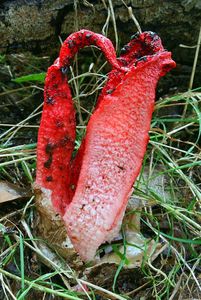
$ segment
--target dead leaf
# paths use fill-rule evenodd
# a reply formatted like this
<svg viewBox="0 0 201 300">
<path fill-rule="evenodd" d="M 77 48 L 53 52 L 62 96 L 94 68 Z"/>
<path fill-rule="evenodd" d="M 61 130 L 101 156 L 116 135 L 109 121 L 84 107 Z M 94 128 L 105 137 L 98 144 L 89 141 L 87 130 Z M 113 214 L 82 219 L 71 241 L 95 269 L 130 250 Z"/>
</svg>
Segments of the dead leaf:
<svg viewBox="0 0 201 300">
<path fill-rule="evenodd" d="M 3 203 L 14 200 L 19 199 L 26 198 L 30 196 L 30 192 L 27 188 L 26 190 L 14 184 L 4 181 L 0 181 L 0 204 Z"/>
</svg>

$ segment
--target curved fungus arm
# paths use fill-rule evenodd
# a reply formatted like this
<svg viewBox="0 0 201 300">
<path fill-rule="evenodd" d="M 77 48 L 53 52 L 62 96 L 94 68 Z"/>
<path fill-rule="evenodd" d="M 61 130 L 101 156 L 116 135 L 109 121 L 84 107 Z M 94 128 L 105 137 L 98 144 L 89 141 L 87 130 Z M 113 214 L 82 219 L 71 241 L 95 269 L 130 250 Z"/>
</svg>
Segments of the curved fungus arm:
<svg viewBox="0 0 201 300">
<path fill-rule="evenodd" d="M 63 70 L 65 73 L 66 68 L 71 62 L 78 51 L 85 46 L 94 45 L 101 49 L 101 50 L 112 67 L 118 69 L 122 72 L 123 70 L 120 66 L 116 58 L 116 53 L 112 43 L 109 39 L 100 34 L 98 34 L 88 30 L 83 29 L 79 31 L 71 34 L 64 42 L 61 48 L 59 56 L 60 62 L 60 66 Z"/>
<path fill-rule="evenodd" d="M 56 211 L 63 215 L 66 207 L 72 199 L 72 188 L 73 184 L 70 180 L 70 163 L 73 150 L 76 132 L 75 110 L 73 105 L 71 92 L 67 80 L 66 74 L 71 61 L 80 48 L 94 44 L 100 48 L 113 68 L 121 69 L 117 60 L 114 48 L 110 40 L 103 36 L 87 30 L 82 30 L 72 34 L 65 40 L 61 48 L 59 57 L 49 69 L 46 76 L 44 94 L 44 104 L 41 122 L 38 135 L 37 158 L 37 164 L 36 183 L 39 188 L 42 187 L 44 192 L 48 193 L 51 200 Z"/>
</svg>

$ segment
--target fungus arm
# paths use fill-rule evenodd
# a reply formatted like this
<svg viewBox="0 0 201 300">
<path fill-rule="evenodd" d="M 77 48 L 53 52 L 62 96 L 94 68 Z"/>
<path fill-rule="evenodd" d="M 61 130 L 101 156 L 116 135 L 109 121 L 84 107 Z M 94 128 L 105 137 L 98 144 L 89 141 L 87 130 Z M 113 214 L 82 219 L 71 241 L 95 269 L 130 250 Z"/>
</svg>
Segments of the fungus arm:
<svg viewBox="0 0 201 300">
<path fill-rule="evenodd" d="M 64 42 L 61 48 L 59 56 L 60 60 L 60 66 L 63 70 L 65 72 L 67 66 L 70 65 L 75 55 L 79 50 L 80 49 L 85 47 L 86 46 L 94 45 L 101 49 L 107 60 L 111 65 L 114 68 L 118 69 L 122 71 L 122 69 L 118 62 L 116 58 L 116 53 L 112 43 L 109 39 L 100 34 L 95 33 L 91 31 L 83 29 L 77 32 L 71 34 Z"/>
<path fill-rule="evenodd" d="M 116 59 L 116 53 L 110 40 L 103 36 L 87 30 L 81 30 L 81 31 L 71 34 L 64 42 L 61 48 L 59 57 L 55 62 L 48 70 L 45 82 L 44 97 L 44 103 L 42 117 L 38 135 L 37 156 L 37 163 L 36 186 L 48 195 L 48 199 L 52 202 L 54 209 L 62 215 L 64 214 L 66 207 L 72 200 L 72 182 L 70 178 L 70 163 L 75 141 L 76 131 L 75 109 L 73 104 L 71 92 L 67 80 L 66 72 L 73 58 L 80 48 L 93 44 L 99 47 L 105 55 L 112 67 L 120 69 L 119 63 Z M 80 160 L 83 158 L 80 155 Z"/>
</svg>

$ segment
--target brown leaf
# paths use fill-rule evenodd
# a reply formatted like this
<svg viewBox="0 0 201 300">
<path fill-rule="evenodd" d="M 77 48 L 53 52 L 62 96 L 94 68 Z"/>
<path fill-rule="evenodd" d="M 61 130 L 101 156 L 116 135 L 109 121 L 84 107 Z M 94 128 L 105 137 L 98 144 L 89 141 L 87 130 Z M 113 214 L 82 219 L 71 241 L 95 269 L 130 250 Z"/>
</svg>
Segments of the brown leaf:
<svg viewBox="0 0 201 300">
<path fill-rule="evenodd" d="M 19 199 L 26 198 L 30 196 L 30 192 L 27 188 L 26 190 L 18 186 L 8 182 L 4 181 L 0 181 L 0 204 L 3 203 L 14 200 Z"/>
</svg>

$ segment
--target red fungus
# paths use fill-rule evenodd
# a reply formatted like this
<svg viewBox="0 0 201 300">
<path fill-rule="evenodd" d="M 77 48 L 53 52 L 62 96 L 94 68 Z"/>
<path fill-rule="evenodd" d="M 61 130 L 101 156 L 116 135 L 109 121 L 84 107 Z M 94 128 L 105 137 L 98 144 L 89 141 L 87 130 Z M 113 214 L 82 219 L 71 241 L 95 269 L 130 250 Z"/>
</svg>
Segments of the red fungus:
<svg viewBox="0 0 201 300">
<path fill-rule="evenodd" d="M 118 234 L 129 196 L 134 182 L 139 173 L 149 138 L 148 134 L 154 105 L 156 85 L 160 77 L 176 65 L 171 58 L 171 53 L 164 50 L 160 39 L 155 33 L 145 32 L 132 37 L 130 42 L 123 48 L 120 58 L 116 59 L 115 51 L 111 43 L 107 38 L 86 30 L 82 30 L 68 37 L 61 49 L 60 54 L 54 65 L 49 68 L 45 84 L 45 97 L 43 113 L 39 131 L 37 157 L 38 155 L 36 184 L 49 193 L 54 209 L 62 215 L 68 234 L 76 250 L 83 260 L 92 260 L 100 244 L 106 241 L 110 241 Z M 101 48 L 113 69 L 109 74 L 107 83 L 99 97 L 96 108 L 89 121 L 85 137 L 79 150 L 74 160 L 71 158 L 75 139 L 75 113 L 72 101 L 71 93 L 64 74 L 72 58 L 79 49 L 92 43 Z"/>
</svg>

